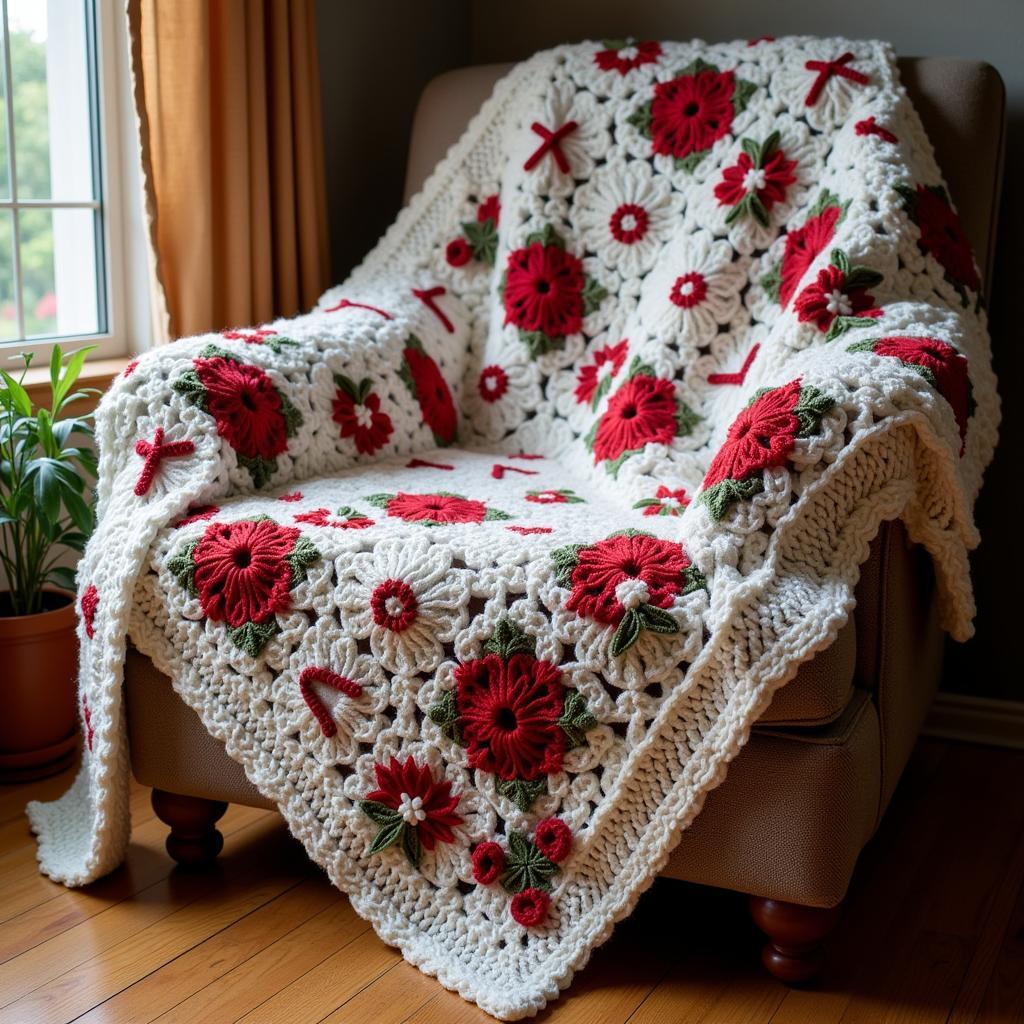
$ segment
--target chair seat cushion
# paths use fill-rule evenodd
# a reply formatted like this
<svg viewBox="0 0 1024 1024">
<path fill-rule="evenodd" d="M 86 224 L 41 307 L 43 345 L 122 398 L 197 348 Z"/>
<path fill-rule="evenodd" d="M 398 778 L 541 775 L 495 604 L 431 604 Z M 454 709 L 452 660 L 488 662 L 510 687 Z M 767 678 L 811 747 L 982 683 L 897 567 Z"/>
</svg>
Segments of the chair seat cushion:
<svg viewBox="0 0 1024 1024">
<path fill-rule="evenodd" d="M 448 449 L 396 459 L 306 482 L 300 488 L 271 495 L 236 496 L 218 507 L 196 507 L 167 527 L 154 547 L 150 570 L 137 583 L 131 633 L 144 651 L 174 635 L 180 643 L 191 630 L 228 628 L 242 660 L 263 656 L 271 668 L 282 669 L 288 653 L 316 628 L 316 618 L 340 616 L 345 633 L 391 673 L 430 676 L 474 603 L 475 573 L 462 567 L 487 560 L 518 589 L 524 578 L 538 587 L 544 574 L 533 569 L 574 545 L 593 543 L 617 532 L 640 531 L 667 540 L 679 540 L 678 514 L 688 501 L 684 491 L 662 488 L 633 507 L 574 475 L 557 461 L 528 454 Z M 855 630 L 852 618 L 831 647 L 801 667 L 795 679 L 778 692 L 761 721 L 776 724 L 818 724 L 836 719 L 848 702 L 854 674 Z M 241 530 L 263 538 L 266 575 L 256 593 L 236 591 L 221 568 Z M 611 696 L 623 725 L 640 714 L 645 686 L 658 690 L 658 678 L 644 678 Z M 664 642 L 666 679 L 677 667 L 671 644 Z M 261 608 L 274 609 L 270 633 L 259 623 Z M 684 600 L 683 615 L 703 615 L 702 606 Z"/>
</svg>

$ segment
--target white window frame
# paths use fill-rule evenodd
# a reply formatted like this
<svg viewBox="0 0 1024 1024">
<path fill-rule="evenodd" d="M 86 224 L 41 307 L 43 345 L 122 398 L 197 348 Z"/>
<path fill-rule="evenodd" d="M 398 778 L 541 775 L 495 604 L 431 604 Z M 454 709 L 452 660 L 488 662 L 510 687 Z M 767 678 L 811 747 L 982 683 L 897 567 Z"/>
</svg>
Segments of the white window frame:
<svg viewBox="0 0 1024 1024">
<path fill-rule="evenodd" d="M 90 360 L 125 357 L 149 347 L 148 245 L 141 200 L 137 127 L 131 89 L 126 17 L 120 0 L 93 0 L 97 95 L 95 107 L 99 148 L 99 181 L 95 190 L 101 213 L 105 330 L 99 333 L 57 336 L 0 342 L 0 365 L 23 352 L 33 352 L 33 365 L 45 365 L 53 344 L 60 344 L 65 351 L 95 345 Z M 95 207 L 93 201 L 78 204 L 56 201 L 62 206 Z M 18 200 L 22 209 L 33 204 Z"/>
</svg>

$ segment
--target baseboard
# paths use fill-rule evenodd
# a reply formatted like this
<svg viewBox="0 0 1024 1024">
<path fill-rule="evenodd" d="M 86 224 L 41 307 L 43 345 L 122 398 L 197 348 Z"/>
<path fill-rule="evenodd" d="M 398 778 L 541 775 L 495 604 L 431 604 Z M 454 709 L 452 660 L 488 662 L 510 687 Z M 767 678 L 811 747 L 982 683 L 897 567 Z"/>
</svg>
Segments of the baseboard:
<svg viewBox="0 0 1024 1024">
<path fill-rule="evenodd" d="M 1016 749 L 1024 749 L 1024 701 L 1011 701 L 940 692 L 936 697 L 925 723 L 922 733 L 935 737 Z"/>
</svg>

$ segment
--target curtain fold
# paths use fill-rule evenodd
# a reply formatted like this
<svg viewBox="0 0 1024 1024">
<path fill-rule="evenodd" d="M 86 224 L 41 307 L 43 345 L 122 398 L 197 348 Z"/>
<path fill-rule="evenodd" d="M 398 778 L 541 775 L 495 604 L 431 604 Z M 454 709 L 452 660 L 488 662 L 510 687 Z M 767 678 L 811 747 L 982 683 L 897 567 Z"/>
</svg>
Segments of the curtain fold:
<svg viewBox="0 0 1024 1024">
<path fill-rule="evenodd" d="M 313 305 L 328 283 L 329 265 L 319 74 L 315 32 L 315 0 L 127 0 L 133 80 L 147 214 L 151 238 L 156 344 L 180 336 L 264 322 L 276 316 L 292 315 Z"/>
</svg>

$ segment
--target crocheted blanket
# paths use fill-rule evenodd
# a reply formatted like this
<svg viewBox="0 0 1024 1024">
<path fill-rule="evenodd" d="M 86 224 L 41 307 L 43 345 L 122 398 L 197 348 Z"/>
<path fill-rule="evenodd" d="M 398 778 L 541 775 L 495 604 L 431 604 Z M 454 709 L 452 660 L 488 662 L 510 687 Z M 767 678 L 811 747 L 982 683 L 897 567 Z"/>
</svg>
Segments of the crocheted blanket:
<svg viewBox="0 0 1024 1024">
<path fill-rule="evenodd" d="M 106 394 L 99 411 L 99 524 L 80 567 L 81 702 L 87 748 L 79 779 L 60 801 L 29 806 L 44 873 L 75 886 L 116 868 L 128 842 L 128 755 L 121 687 L 127 637 L 155 662 L 362 915 L 411 962 L 496 1016 L 516 1020 L 555 998 L 651 882 L 779 687 L 834 638 L 852 609 L 854 583 L 880 521 L 897 517 L 934 558 L 946 629 L 965 639 L 974 616 L 966 552 L 978 542 L 971 509 L 995 443 L 998 408 L 976 266 L 918 118 L 900 85 L 891 49 L 875 42 L 795 38 L 716 45 L 644 41 L 586 43 L 544 52 L 512 71 L 366 261 L 307 316 L 187 340 L 144 354 Z"/>
</svg>

